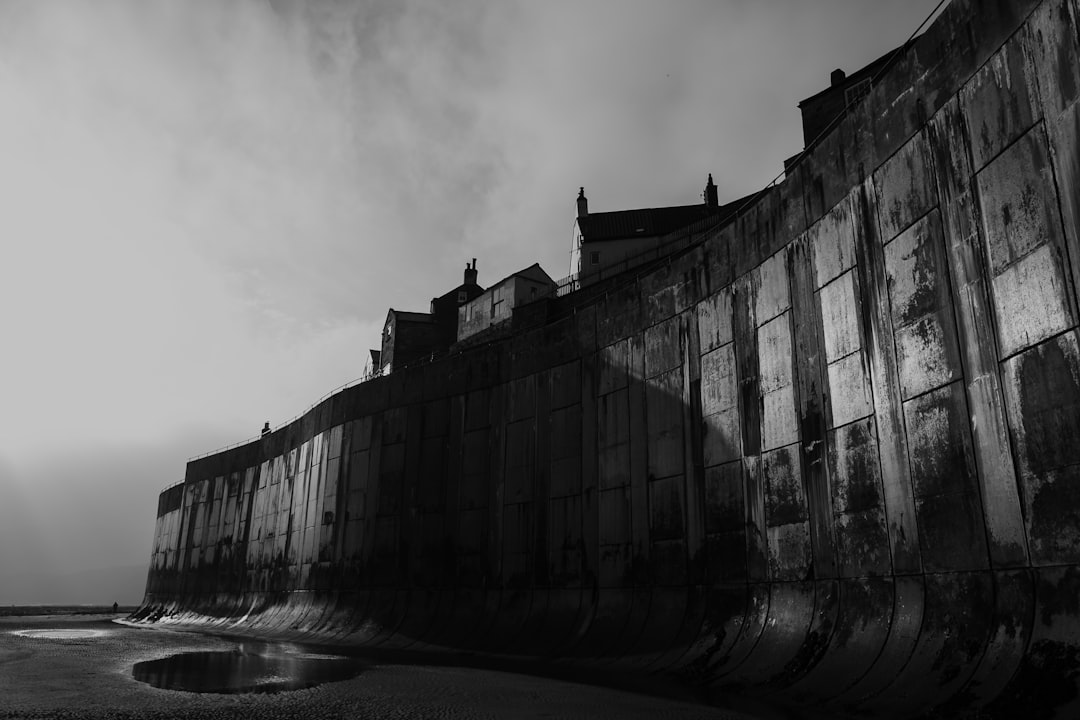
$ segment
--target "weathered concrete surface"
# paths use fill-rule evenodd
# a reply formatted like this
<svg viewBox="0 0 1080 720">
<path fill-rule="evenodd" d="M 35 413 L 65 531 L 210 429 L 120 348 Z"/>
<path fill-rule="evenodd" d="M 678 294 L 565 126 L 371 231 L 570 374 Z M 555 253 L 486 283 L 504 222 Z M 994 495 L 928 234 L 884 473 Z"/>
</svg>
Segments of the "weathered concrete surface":
<svg viewBox="0 0 1080 720">
<path fill-rule="evenodd" d="M 689 683 L 766 693 L 827 711 L 900 716 L 983 708 L 990 716 L 1075 717 L 1080 713 L 1080 313 L 1080 73 L 1076 0 L 955 0 L 864 101 L 788 178 L 740 217 L 659 267 L 584 303 L 562 297 L 550 323 L 489 346 L 344 390 L 288 427 L 256 443 L 190 463 L 184 485 L 163 492 L 142 619 L 379 646 L 547 657 L 553 662 L 672 674 Z"/>
</svg>

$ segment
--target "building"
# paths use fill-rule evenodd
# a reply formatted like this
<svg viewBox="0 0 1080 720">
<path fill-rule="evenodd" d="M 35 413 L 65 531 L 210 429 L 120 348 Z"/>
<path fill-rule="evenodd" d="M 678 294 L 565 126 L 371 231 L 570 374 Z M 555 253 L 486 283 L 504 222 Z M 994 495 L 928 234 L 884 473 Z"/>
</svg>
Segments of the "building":
<svg viewBox="0 0 1080 720">
<path fill-rule="evenodd" d="M 734 214 L 747 198 L 723 205 L 719 205 L 717 188 L 710 173 L 703 193 L 706 202 L 690 205 L 593 213 L 588 212 L 588 202 L 582 186 L 577 199 L 577 215 L 575 233 L 578 264 L 578 279 L 581 285 L 586 285 L 603 277 L 632 268 L 662 255 L 672 239 L 672 233 L 698 223 L 710 226 Z"/>
<path fill-rule="evenodd" d="M 510 320 L 515 308 L 555 294 L 556 284 L 538 263 L 534 264 L 505 278 L 492 286 L 482 294 L 461 306 L 458 310 L 457 338 L 459 342 L 494 326 Z"/>
<path fill-rule="evenodd" d="M 438 350 L 440 335 L 433 314 L 403 311 L 390 308 L 383 328 L 380 361 L 383 375 L 400 369 L 418 360 L 429 357 Z"/>
<path fill-rule="evenodd" d="M 484 288 L 477 284 L 476 258 L 473 257 L 471 266 L 467 264 L 464 273 L 464 283 L 440 297 L 432 299 L 430 309 L 440 333 L 440 344 L 448 349 L 457 340 L 458 328 L 458 311 L 461 306 L 475 299 L 484 293 Z"/>
<path fill-rule="evenodd" d="M 884 55 L 849 75 L 842 69 L 832 70 L 829 86 L 811 96 L 800 101 L 797 105 L 801 114 L 804 143 L 804 148 L 809 148 L 819 137 L 828 132 L 833 122 L 870 93 L 874 79 L 882 73 L 892 58 L 896 56 L 899 48 Z M 785 172 L 789 170 L 803 154 L 799 153 L 785 160 L 784 164 Z"/>
<path fill-rule="evenodd" d="M 484 288 L 477 284 L 476 257 L 466 265 L 462 284 L 439 297 L 432 298 L 429 313 L 410 312 L 390 309 L 383 327 L 381 351 L 371 350 L 372 360 L 378 355 L 380 373 L 384 375 L 420 360 L 443 354 L 456 341 L 458 328 L 458 307 L 484 294 Z"/>
</svg>

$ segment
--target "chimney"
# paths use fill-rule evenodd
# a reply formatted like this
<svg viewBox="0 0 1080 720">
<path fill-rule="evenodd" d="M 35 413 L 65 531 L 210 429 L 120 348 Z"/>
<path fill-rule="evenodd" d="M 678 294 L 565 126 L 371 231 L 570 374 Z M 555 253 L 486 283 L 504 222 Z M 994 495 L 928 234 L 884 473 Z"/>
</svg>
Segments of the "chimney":
<svg viewBox="0 0 1080 720">
<path fill-rule="evenodd" d="M 587 217 L 588 215 L 587 199 L 584 194 L 584 188 L 581 186 L 577 201 L 577 217 L 580 218 Z"/>
<path fill-rule="evenodd" d="M 467 262 L 464 274 L 464 283 L 467 285 L 473 285 L 477 284 L 476 258 L 473 257 L 471 267 Z"/>
<path fill-rule="evenodd" d="M 717 188 L 714 183 L 710 172 L 705 189 L 706 206 L 710 208 L 718 208 L 718 195 Z"/>
<path fill-rule="evenodd" d="M 831 86 L 836 87 L 842 84 L 846 79 L 846 72 L 842 69 L 837 69 L 831 72 Z"/>
</svg>

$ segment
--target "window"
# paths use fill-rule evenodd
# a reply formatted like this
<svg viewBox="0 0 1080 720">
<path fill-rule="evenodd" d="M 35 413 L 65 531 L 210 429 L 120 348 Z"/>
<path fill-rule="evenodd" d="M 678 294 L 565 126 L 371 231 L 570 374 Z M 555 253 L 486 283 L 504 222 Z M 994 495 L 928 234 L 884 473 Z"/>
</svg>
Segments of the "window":
<svg viewBox="0 0 1080 720">
<path fill-rule="evenodd" d="M 600 265 L 600 255 L 599 251 L 590 251 L 590 263 L 593 265 Z"/>
<path fill-rule="evenodd" d="M 457 295 L 457 302 L 460 304 L 466 302 L 467 298 L 467 294 L 465 290 L 460 290 Z"/>
<path fill-rule="evenodd" d="M 870 78 L 865 78 L 845 89 L 845 105 L 849 106 L 856 103 L 869 94 L 870 90 Z"/>
</svg>

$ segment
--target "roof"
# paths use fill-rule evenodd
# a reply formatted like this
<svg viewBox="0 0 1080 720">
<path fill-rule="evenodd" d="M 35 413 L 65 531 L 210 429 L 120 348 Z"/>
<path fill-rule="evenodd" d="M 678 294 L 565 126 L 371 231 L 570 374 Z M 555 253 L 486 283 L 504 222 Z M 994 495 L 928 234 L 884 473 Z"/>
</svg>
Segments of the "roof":
<svg viewBox="0 0 1080 720">
<path fill-rule="evenodd" d="M 388 319 L 391 314 L 395 316 L 398 322 L 404 321 L 406 322 L 429 323 L 434 323 L 435 319 L 433 315 L 429 313 L 422 313 L 396 310 L 390 307 L 388 315 Z"/>
<path fill-rule="evenodd" d="M 720 214 L 722 208 L 708 206 L 704 204 L 693 205 L 593 213 L 577 219 L 583 242 L 592 242 L 664 235 L 703 219 Z"/>
<path fill-rule="evenodd" d="M 894 49 L 851 74 L 847 75 L 839 85 L 830 85 L 822 90 L 798 102 L 797 107 L 801 107 L 808 103 L 834 91 L 849 87 L 866 78 L 871 78 L 889 61 L 896 55 L 897 51 L 905 47 L 906 45 Z"/>
<path fill-rule="evenodd" d="M 544 271 L 538 263 L 533 264 L 521 270 L 514 272 L 488 287 L 488 291 L 490 291 L 506 282 L 518 277 L 538 282 L 554 284 L 554 280 Z"/>
<path fill-rule="evenodd" d="M 464 283 L 433 299 L 433 301 L 437 301 L 450 298 L 455 298 L 461 290 L 467 293 L 481 294 L 484 290 L 482 286 L 476 283 Z"/>
<path fill-rule="evenodd" d="M 597 213 L 578 218 L 583 243 L 665 235 L 678 231 L 705 220 L 719 222 L 727 219 L 761 193 L 754 193 L 713 208 L 703 204 L 662 208 L 642 209 Z"/>
<path fill-rule="evenodd" d="M 554 281 L 541 267 L 538 263 L 534 263 L 528 267 L 514 273 L 506 278 L 519 277 L 541 282 L 554 283 Z"/>
</svg>

